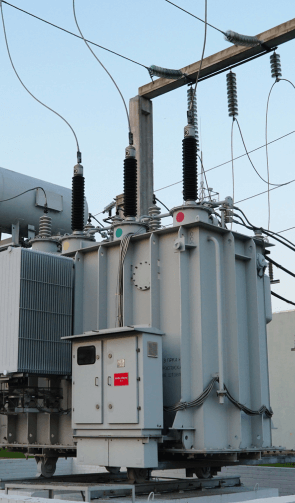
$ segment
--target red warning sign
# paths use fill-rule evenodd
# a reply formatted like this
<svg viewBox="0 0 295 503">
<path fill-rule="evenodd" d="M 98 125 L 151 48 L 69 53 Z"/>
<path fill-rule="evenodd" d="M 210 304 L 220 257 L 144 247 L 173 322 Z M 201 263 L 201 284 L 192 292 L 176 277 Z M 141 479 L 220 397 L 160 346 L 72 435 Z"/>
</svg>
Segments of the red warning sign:
<svg viewBox="0 0 295 503">
<path fill-rule="evenodd" d="M 129 373 L 115 373 L 114 376 L 114 386 L 124 386 L 129 385 Z"/>
</svg>

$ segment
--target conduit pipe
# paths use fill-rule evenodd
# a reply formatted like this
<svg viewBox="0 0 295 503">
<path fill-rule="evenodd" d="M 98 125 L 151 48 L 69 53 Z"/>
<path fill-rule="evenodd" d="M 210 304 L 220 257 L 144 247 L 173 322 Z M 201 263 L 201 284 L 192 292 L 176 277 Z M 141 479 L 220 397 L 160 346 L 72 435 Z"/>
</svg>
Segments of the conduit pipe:
<svg viewBox="0 0 295 503">
<path fill-rule="evenodd" d="M 220 251 L 219 243 L 216 238 L 212 236 L 208 236 L 208 241 L 213 241 L 215 248 L 216 270 L 216 287 L 217 309 L 217 324 L 218 346 L 218 355 L 219 377 L 219 389 L 217 393 L 219 397 L 219 403 L 222 404 L 224 403 L 224 397 L 226 393 L 224 389 L 224 379 L 223 356 L 223 341 L 222 318 L 222 302 L 221 279 Z"/>
</svg>

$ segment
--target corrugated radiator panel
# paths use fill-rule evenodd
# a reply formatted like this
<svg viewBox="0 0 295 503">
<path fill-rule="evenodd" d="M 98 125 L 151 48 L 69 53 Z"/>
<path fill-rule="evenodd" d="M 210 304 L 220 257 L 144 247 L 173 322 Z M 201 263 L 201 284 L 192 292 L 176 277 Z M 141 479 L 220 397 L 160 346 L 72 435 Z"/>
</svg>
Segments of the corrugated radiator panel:
<svg viewBox="0 0 295 503">
<path fill-rule="evenodd" d="M 72 307 L 73 285 L 73 261 L 67 258 L 23 249 L 21 260 L 20 289 L 19 322 L 18 371 L 40 374 L 57 374 L 62 375 L 71 373 L 71 342 L 61 340 L 62 336 L 72 335 Z"/>
</svg>

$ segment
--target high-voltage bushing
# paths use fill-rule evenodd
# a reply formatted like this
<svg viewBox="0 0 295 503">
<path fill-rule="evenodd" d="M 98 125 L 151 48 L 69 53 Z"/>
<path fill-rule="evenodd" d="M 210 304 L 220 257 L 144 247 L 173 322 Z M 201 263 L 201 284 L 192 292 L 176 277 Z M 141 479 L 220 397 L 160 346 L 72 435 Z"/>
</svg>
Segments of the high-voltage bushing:
<svg viewBox="0 0 295 503">
<path fill-rule="evenodd" d="M 235 118 L 238 114 L 238 108 L 237 93 L 236 74 L 231 71 L 226 75 L 227 87 L 228 108 L 229 116 Z"/>
<path fill-rule="evenodd" d="M 137 161 L 135 157 L 136 151 L 133 146 L 129 145 L 126 149 L 125 153 L 124 166 L 124 217 L 136 217 L 137 213 Z"/>
<path fill-rule="evenodd" d="M 82 232 L 84 228 L 84 210 L 85 188 L 85 180 L 83 176 L 83 166 L 79 163 L 74 166 L 74 175 L 72 179 L 72 201 L 71 224 L 72 230 Z"/>
<path fill-rule="evenodd" d="M 197 97 L 192 86 L 189 86 L 187 90 L 187 94 L 188 116 L 188 120 L 189 124 L 193 125 L 195 129 L 195 136 L 196 140 L 197 150 L 199 150 L 199 141 L 198 128 L 197 107 Z"/>
<path fill-rule="evenodd" d="M 189 124 L 184 128 L 183 151 L 183 197 L 184 201 L 196 201 L 198 192 L 197 181 L 197 142 L 195 136 L 195 130 L 194 126 Z"/>
<path fill-rule="evenodd" d="M 46 214 L 45 214 L 39 218 L 39 237 L 42 238 L 47 238 L 51 237 L 52 221 L 51 217 Z"/>
<path fill-rule="evenodd" d="M 270 56 L 271 72 L 271 77 L 276 79 L 277 81 L 282 76 L 281 69 L 280 55 L 275 52 Z"/>
</svg>

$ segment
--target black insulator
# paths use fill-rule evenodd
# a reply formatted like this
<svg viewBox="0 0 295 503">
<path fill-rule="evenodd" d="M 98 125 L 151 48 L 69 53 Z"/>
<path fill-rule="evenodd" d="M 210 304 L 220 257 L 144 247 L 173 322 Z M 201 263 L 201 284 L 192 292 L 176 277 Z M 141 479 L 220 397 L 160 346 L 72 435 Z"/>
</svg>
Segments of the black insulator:
<svg viewBox="0 0 295 503">
<path fill-rule="evenodd" d="M 72 203 L 71 222 L 71 226 L 73 231 L 83 231 L 84 227 L 84 201 L 85 183 L 84 176 L 78 175 L 72 177 Z"/>
<path fill-rule="evenodd" d="M 271 69 L 271 74 L 272 78 L 278 79 L 282 76 L 281 69 L 280 55 L 274 52 L 270 57 Z"/>
<path fill-rule="evenodd" d="M 137 161 L 135 157 L 129 157 L 124 159 L 124 217 L 136 217 L 137 213 Z"/>
<path fill-rule="evenodd" d="M 195 201 L 197 198 L 198 189 L 197 176 L 197 147 L 196 138 L 190 136 L 183 139 L 183 197 L 184 201 Z"/>
<path fill-rule="evenodd" d="M 237 93 L 236 74 L 232 72 L 229 72 L 226 76 L 227 84 L 227 88 L 228 108 L 229 116 L 234 117 L 238 115 L 238 108 Z"/>
</svg>

